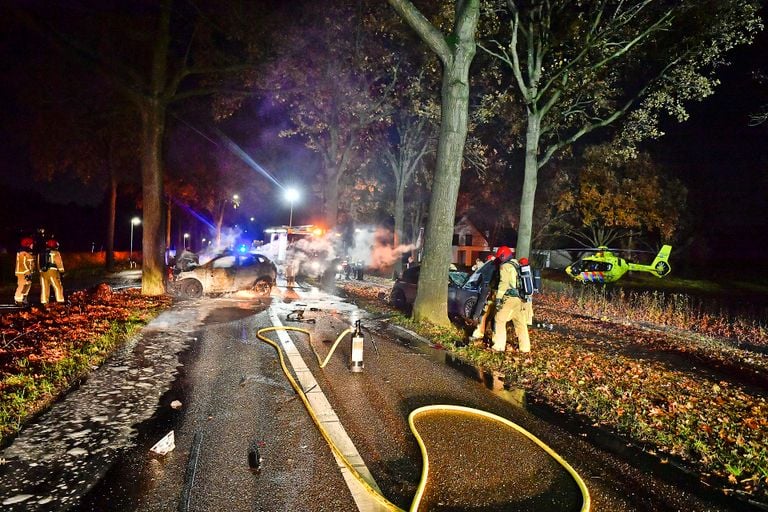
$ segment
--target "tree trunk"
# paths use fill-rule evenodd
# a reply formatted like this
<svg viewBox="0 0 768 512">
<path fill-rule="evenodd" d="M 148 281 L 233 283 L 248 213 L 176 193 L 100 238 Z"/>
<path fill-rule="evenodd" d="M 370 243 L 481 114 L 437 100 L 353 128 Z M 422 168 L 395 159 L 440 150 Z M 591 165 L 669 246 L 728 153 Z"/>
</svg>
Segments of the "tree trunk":
<svg viewBox="0 0 768 512">
<path fill-rule="evenodd" d="M 166 253 L 171 244 L 171 231 L 172 209 L 172 204 L 170 199 L 167 199 L 166 204 L 166 218 L 165 220 L 166 224 L 165 231 L 166 237 L 165 235 Z"/>
<path fill-rule="evenodd" d="M 518 227 L 518 234 L 516 250 L 516 258 L 530 257 L 534 206 L 537 184 L 538 162 L 538 153 L 541 134 L 541 120 L 538 114 L 529 112 L 527 124 L 525 158 L 525 169 L 520 211 L 520 223 Z"/>
<path fill-rule="evenodd" d="M 325 219 L 326 224 L 325 229 L 329 230 L 334 228 L 338 220 L 339 188 L 339 180 L 344 171 L 339 169 L 335 169 L 333 174 L 326 174 L 326 181 L 324 189 Z"/>
<path fill-rule="evenodd" d="M 159 99 L 151 99 L 146 101 L 141 113 L 142 121 L 142 142 L 141 153 L 143 205 L 142 254 L 143 259 L 142 288 L 142 295 L 161 295 L 165 293 L 165 279 L 166 275 L 164 264 L 165 243 L 162 206 L 163 188 L 162 146 L 165 124 L 165 106 Z"/>
<path fill-rule="evenodd" d="M 447 313 L 447 275 L 451 259 L 451 248 L 464 148 L 467 132 L 469 88 L 468 71 L 475 49 L 473 43 L 458 52 L 450 66 L 444 66 L 442 85 L 442 112 L 435 175 L 430 203 L 429 215 L 425 232 L 424 257 L 420 273 L 417 296 L 413 308 L 413 318 L 417 321 L 427 321 L 440 325 L 450 325 Z"/>
<path fill-rule="evenodd" d="M 109 204 L 106 246 L 106 261 L 105 266 L 108 271 L 114 270 L 115 264 L 114 249 L 116 214 L 117 192 L 117 179 L 112 159 L 110 158 L 109 166 L 110 164 L 109 199 Z"/>
<path fill-rule="evenodd" d="M 404 201 L 405 187 L 402 183 L 398 183 L 396 194 L 394 212 L 394 233 L 393 246 L 397 256 L 394 267 L 394 274 L 397 276 L 401 275 L 403 270 L 402 257 L 398 250 L 403 243 L 404 209 Z"/>
<path fill-rule="evenodd" d="M 218 213 L 215 221 L 216 223 L 216 231 L 215 235 L 216 241 L 216 250 L 219 251 L 223 250 L 222 244 L 222 231 L 224 215 L 224 206 L 222 206 Z"/>
</svg>

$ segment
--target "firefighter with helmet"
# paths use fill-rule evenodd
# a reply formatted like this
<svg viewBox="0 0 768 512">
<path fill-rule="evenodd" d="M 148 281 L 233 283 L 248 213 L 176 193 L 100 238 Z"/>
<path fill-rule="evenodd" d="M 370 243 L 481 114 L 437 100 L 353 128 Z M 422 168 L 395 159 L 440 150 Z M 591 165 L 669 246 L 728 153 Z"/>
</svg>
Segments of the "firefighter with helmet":
<svg viewBox="0 0 768 512">
<path fill-rule="evenodd" d="M 525 353 L 530 352 L 530 342 L 528 330 L 528 310 L 527 301 L 520 297 L 517 286 L 518 280 L 518 262 L 513 259 L 513 252 L 509 247 L 503 246 L 497 250 L 496 257 L 500 264 L 499 277 L 499 283 L 496 296 L 492 351 L 501 352 L 506 351 L 506 326 L 509 321 L 513 322 L 516 335 L 518 339 L 519 351 Z"/>
<path fill-rule="evenodd" d="M 27 305 L 28 301 L 27 297 L 31 288 L 32 278 L 32 274 L 35 270 L 35 261 L 33 253 L 34 239 L 30 237 L 25 237 L 21 239 L 19 249 L 16 254 L 15 273 L 17 280 L 17 288 L 14 295 L 15 305 L 22 306 Z"/>
<path fill-rule="evenodd" d="M 49 239 L 46 243 L 46 250 L 39 256 L 41 260 L 39 266 L 40 270 L 41 290 L 41 304 L 47 304 L 50 296 L 50 288 L 52 287 L 55 294 L 56 302 L 60 304 L 64 302 L 64 295 L 61 277 L 64 271 L 63 261 L 59 249 L 59 243 L 54 239 Z"/>
</svg>

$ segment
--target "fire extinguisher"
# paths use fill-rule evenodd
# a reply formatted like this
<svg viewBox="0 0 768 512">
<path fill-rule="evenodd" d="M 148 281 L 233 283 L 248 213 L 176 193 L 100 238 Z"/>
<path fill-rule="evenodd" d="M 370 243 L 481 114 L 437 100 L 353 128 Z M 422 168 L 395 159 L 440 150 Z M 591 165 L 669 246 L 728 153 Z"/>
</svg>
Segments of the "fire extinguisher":
<svg viewBox="0 0 768 512">
<path fill-rule="evenodd" d="M 363 343 L 364 339 L 362 330 L 361 321 L 357 320 L 355 323 L 355 329 L 351 339 L 351 351 L 350 370 L 353 372 L 362 372 L 364 367 L 363 356 Z"/>
</svg>

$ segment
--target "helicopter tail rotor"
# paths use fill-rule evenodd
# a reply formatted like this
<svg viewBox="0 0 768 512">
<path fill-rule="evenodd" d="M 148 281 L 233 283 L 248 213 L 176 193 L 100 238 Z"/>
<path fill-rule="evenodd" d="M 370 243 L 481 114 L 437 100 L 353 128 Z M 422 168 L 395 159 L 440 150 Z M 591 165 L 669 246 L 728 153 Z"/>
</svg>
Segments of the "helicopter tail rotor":
<svg viewBox="0 0 768 512">
<path fill-rule="evenodd" d="M 671 251 L 671 245 L 663 245 L 661 249 L 651 265 L 652 269 L 653 268 L 652 272 L 659 277 L 663 277 L 667 275 L 671 272 L 671 267 L 668 261 L 669 256 Z"/>
</svg>

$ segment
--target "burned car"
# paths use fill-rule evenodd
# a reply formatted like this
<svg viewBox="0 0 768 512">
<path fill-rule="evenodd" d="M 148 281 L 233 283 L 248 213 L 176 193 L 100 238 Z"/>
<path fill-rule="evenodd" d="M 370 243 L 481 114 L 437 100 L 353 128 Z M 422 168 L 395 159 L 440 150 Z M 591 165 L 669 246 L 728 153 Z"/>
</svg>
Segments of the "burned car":
<svg viewBox="0 0 768 512">
<path fill-rule="evenodd" d="M 252 291 L 260 296 L 268 296 L 276 281 L 277 270 L 273 262 L 266 257 L 260 254 L 247 253 L 243 254 L 226 253 L 217 256 L 202 265 L 186 265 L 187 270 L 178 267 L 174 268 L 169 284 L 173 291 L 184 297 L 195 298 L 209 294 L 229 293 L 243 290 Z"/>
</svg>

